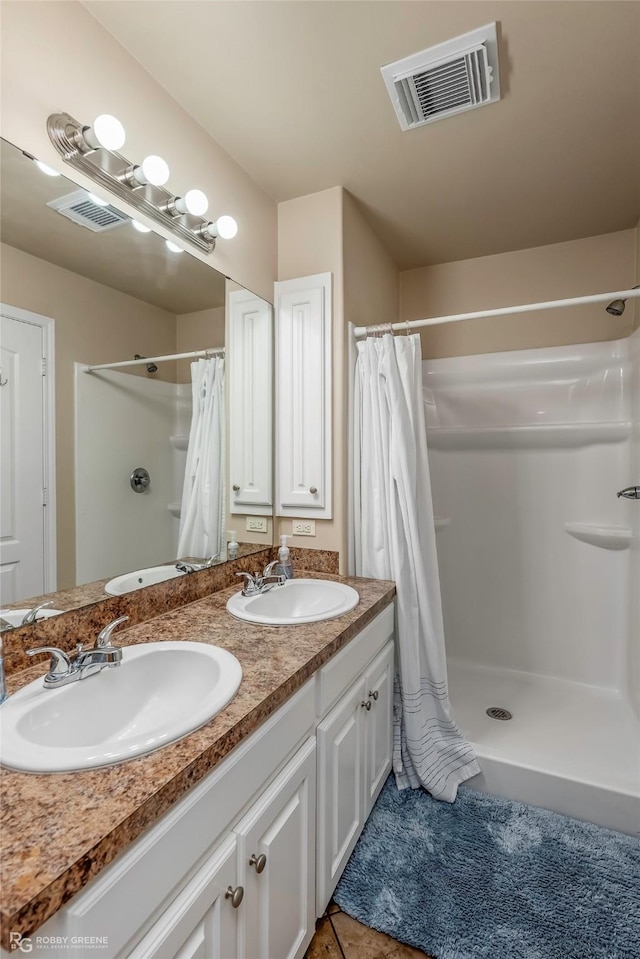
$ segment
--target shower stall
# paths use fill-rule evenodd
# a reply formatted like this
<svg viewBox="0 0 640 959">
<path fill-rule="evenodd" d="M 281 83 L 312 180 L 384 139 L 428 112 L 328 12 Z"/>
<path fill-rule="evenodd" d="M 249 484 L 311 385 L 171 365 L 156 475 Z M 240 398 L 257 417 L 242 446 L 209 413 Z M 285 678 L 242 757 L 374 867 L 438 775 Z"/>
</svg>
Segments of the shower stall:
<svg viewBox="0 0 640 959">
<path fill-rule="evenodd" d="M 626 340 L 432 360 L 423 363 L 424 399 L 445 627 L 450 695 L 455 721 L 474 746 L 484 772 L 467 784 L 634 834 L 640 827 L 640 502 L 616 496 L 621 489 L 640 482 L 640 330 Z"/>
</svg>

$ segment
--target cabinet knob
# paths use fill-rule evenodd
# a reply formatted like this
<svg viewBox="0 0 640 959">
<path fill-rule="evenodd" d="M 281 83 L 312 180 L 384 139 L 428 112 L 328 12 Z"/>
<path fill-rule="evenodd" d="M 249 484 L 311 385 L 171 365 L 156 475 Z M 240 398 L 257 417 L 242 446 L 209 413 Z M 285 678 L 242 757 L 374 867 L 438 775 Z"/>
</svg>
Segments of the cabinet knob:
<svg viewBox="0 0 640 959">
<path fill-rule="evenodd" d="M 231 899 L 231 905 L 235 908 L 239 908 L 244 896 L 244 888 L 240 885 L 235 888 L 235 889 L 230 885 L 225 893 L 225 899 Z"/>
<path fill-rule="evenodd" d="M 375 701 L 377 701 L 379 697 L 379 691 L 377 690 L 372 690 L 374 691 L 369 691 L 368 695 Z"/>
<path fill-rule="evenodd" d="M 361 706 L 365 708 L 368 711 L 370 711 L 372 705 L 371 700 L 365 700 L 367 701 L 362 701 Z"/>
<path fill-rule="evenodd" d="M 317 492 L 317 487 L 313 486 L 311 486 L 309 492 L 310 490 L 310 493 L 315 495 Z"/>
<path fill-rule="evenodd" d="M 249 861 L 249 864 L 255 867 L 256 873 L 262 873 L 266 865 L 267 860 L 265 854 L 261 854 L 257 856 L 253 853 Z"/>
<path fill-rule="evenodd" d="M 234 484 L 232 488 L 233 488 L 233 491 L 237 492 L 240 490 L 240 486 Z"/>
</svg>

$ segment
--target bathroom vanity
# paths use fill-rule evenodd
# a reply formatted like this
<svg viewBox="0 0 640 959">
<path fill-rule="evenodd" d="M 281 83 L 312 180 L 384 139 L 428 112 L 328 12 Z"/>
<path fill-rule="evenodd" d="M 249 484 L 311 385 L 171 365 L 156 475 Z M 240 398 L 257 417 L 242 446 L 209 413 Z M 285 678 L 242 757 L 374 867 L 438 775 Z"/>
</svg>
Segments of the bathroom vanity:
<svg viewBox="0 0 640 959">
<path fill-rule="evenodd" d="M 338 619 L 292 627 L 265 627 L 234 621 L 224 607 L 233 587 L 130 629 L 122 637 L 123 644 L 182 638 L 217 644 L 235 654 L 243 666 L 243 680 L 235 699 L 211 722 L 177 742 L 131 762 L 84 772 L 37 776 L 3 769 L 6 829 L 4 838 L 3 949 L 23 935 L 39 955 L 85 957 L 89 950 L 110 959 L 170 959 L 174 957 L 300 959 L 314 934 L 315 918 L 323 912 L 391 766 L 394 610 L 394 586 L 387 582 L 347 578 L 360 595 L 358 607 Z"/>
</svg>

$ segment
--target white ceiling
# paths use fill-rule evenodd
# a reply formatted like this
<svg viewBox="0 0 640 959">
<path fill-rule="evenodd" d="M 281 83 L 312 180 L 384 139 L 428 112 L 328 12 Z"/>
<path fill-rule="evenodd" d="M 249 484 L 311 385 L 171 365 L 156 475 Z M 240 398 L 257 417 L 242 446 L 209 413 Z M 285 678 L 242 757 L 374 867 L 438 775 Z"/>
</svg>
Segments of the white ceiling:
<svg viewBox="0 0 640 959">
<path fill-rule="evenodd" d="M 511 2 L 404 0 L 190 0 L 85 0 L 85 6 L 212 137 L 278 202 L 342 184 L 358 199 L 361 209 L 401 269 L 530 247 L 634 227 L 640 218 L 640 6 L 639 0 L 515 0 Z M 495 20 L 499 23 L 502 101 L 403 134 L 400 129 L 380 74 L 380 66 Z"/>
</svg>

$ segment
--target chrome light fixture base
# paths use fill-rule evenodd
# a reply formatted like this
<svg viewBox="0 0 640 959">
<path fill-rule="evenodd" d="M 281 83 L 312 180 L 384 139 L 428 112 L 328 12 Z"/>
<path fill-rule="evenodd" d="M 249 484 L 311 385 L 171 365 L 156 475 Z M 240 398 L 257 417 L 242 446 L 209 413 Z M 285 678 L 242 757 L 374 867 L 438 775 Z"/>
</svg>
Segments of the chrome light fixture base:
<svg viewBox="0 0 640 959">
<path fill-rule="evenodd" d="M 119 153 L 100 147 L 95 149 L 86 143 L 83 134 L 86 127 L 65 112 L 48 116 L 47 129 L 50 140 L 64 161 L 180 239 L 206 253 L 211 253 L 215 247 L 215 238 L 203 234 L 210 220 L 187 213 L 178 217 L 169 211 L 174 207 L 176 197 L 165 188 L 148 183 L 141 186 L 129 175 L 135 164 Z"/>
</svg>

